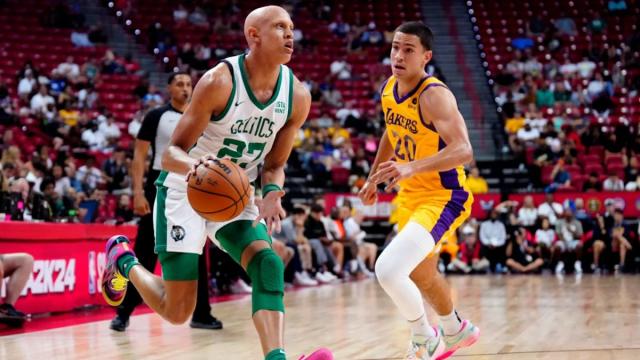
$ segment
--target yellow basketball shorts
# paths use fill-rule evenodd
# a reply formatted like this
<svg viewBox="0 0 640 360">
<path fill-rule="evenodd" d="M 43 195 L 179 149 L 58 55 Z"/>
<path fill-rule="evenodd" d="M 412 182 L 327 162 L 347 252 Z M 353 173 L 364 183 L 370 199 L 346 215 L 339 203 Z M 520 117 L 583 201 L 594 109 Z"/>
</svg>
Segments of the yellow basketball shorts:
<svg viewBox="0 0 640 360">
<path fill-rule="evenodd" d="M 446 242 L 454 234 L 456 229 L 470 216 L 473 199 L 471 192 L 465 189 L 448 190 L 419 193 L 403 193 L 402 190 L 394 202 L 397 207 L 395 211 L 395 219 L 398 223 L 399 231 L 410 221 L 415 222 L 425 227 L 432 235 L 436 244 L 438 244 L 442 241 Z"/>
</svg>

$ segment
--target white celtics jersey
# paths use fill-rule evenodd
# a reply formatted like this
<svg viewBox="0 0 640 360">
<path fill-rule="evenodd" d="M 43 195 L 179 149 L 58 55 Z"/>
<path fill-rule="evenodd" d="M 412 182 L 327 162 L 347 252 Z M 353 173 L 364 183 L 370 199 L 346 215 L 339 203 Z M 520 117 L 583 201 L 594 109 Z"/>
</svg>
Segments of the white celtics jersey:
<svg viewBox="0 0 640 360">
<path fill-rule="evenodd" d="M 233 88 L 225 109 L 218 115 L 213 117 L 194 147 L 189 151 L 189 155 L 194 158 L 200 158 L 207 154 L 211 154 L 218 158 L 228 158 L 245 169 L 250 181 L 254 181 L 258 175 L 258 167 L 271 150 L 278 132 L 285 124 L 291 113 L 293 90 L 293 73 L 287 66 L 281 65 L 278 79 L 271 98 L 267 102 L 263 103 L 256 98 L 251 89 L 245 67 L 244 54 L 222 60 L 232 69 L 233 81 Z M 175 188 L 186 188 L 185 176 L 169 173 L 163 185 Z"/>
</svg>

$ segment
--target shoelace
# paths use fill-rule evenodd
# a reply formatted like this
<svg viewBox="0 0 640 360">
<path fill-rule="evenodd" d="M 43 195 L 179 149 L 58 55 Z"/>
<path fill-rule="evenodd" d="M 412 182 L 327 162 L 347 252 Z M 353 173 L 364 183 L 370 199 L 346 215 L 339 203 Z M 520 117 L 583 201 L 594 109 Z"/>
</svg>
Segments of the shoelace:
<svg viewBox="0 0 640 360">
<path fill-rule="evenodd" d="M 111 284 L 111 288 L 116 291 L 121 291 L 125 289 L 127 285 L 127 280 L 123 277 L 121 275 L 117 274 L 114 278 L 112 278 L 110 282 Z"/>
</svg>

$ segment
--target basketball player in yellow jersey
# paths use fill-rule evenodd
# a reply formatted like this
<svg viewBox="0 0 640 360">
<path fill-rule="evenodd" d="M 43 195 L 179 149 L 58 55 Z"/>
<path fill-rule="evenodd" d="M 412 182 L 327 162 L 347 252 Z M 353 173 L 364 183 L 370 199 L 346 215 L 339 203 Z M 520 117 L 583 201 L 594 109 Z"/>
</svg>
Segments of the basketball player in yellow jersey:
<svg viewBox="0 0 640 360">
<path fill-rule="evenodd" d="M 464 120 L 457 108 L 455 97 L 443 83 L 425 73 L 425 65 L 431 60 L 433 36 L 431 30 L 421 22 L 408 22 L 396 28 L 391 49 L 392 76 L 381 87 L 381 99 L 386 126 L 370 176 L 359 195 L 366 206 L 377 201 L 377 184 L 387 183 L 386 190 L 399 186 L 397 218 L 400 231 L 383 252 L 376 265 L 376 273 L 380 283 L 412 328 L 412 337 L 406 359 L 444 359 L 460 348 L 472 345 L 479 338 L 479 329 L 467 320 L 461 321 L 453 307 L 447 283 L 437 271 L 439 243 L 454 234 L 455 230 L 470 214 L 473 197 L 465 185 L 464 164 L 472 160 L 473 154 Z M 441 328 L 434 328 L 429 325 L 421 296 L 426 298 L 440 316 Z"/>
</svg>

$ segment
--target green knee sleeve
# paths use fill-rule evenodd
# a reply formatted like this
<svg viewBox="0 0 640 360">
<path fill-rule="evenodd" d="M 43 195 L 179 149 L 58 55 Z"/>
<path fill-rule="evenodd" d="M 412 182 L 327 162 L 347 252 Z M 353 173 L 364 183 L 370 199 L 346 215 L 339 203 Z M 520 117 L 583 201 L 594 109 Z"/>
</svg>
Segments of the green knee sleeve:
<svg viewBox="0 0 640 360">
<path fill-rule="evenodd" d="M 281 260 L 271 248 L 267 248 L 260 251 L 253 256 L 247 267 L 247 272 L 252 282 L 252 315 L 261 310 L 266 310 L 284 312 L 284 305 L 283 301 L 284 289 L 284 266 Z"/>
<path fill-rule="evenodd" d="M 259 240 L 263 240 L 271 244 L 272 242 L 265 225 L 260 223 L 253 227 L 251 220 L 237 220 L 226 225 L 217 231 L 216 237 L 223 249 L 239 264 L 241 263 L 241 256 L 244 250 L 253 242 Z"/>
<path fill-rule="evenodd" d="M 199 254 L 187 253 L 166 252 L 162 251 L 157 254 L 162 267 L 163 279 L 173 281 L 198 280 L 198 268 Z"/>
</svg>

